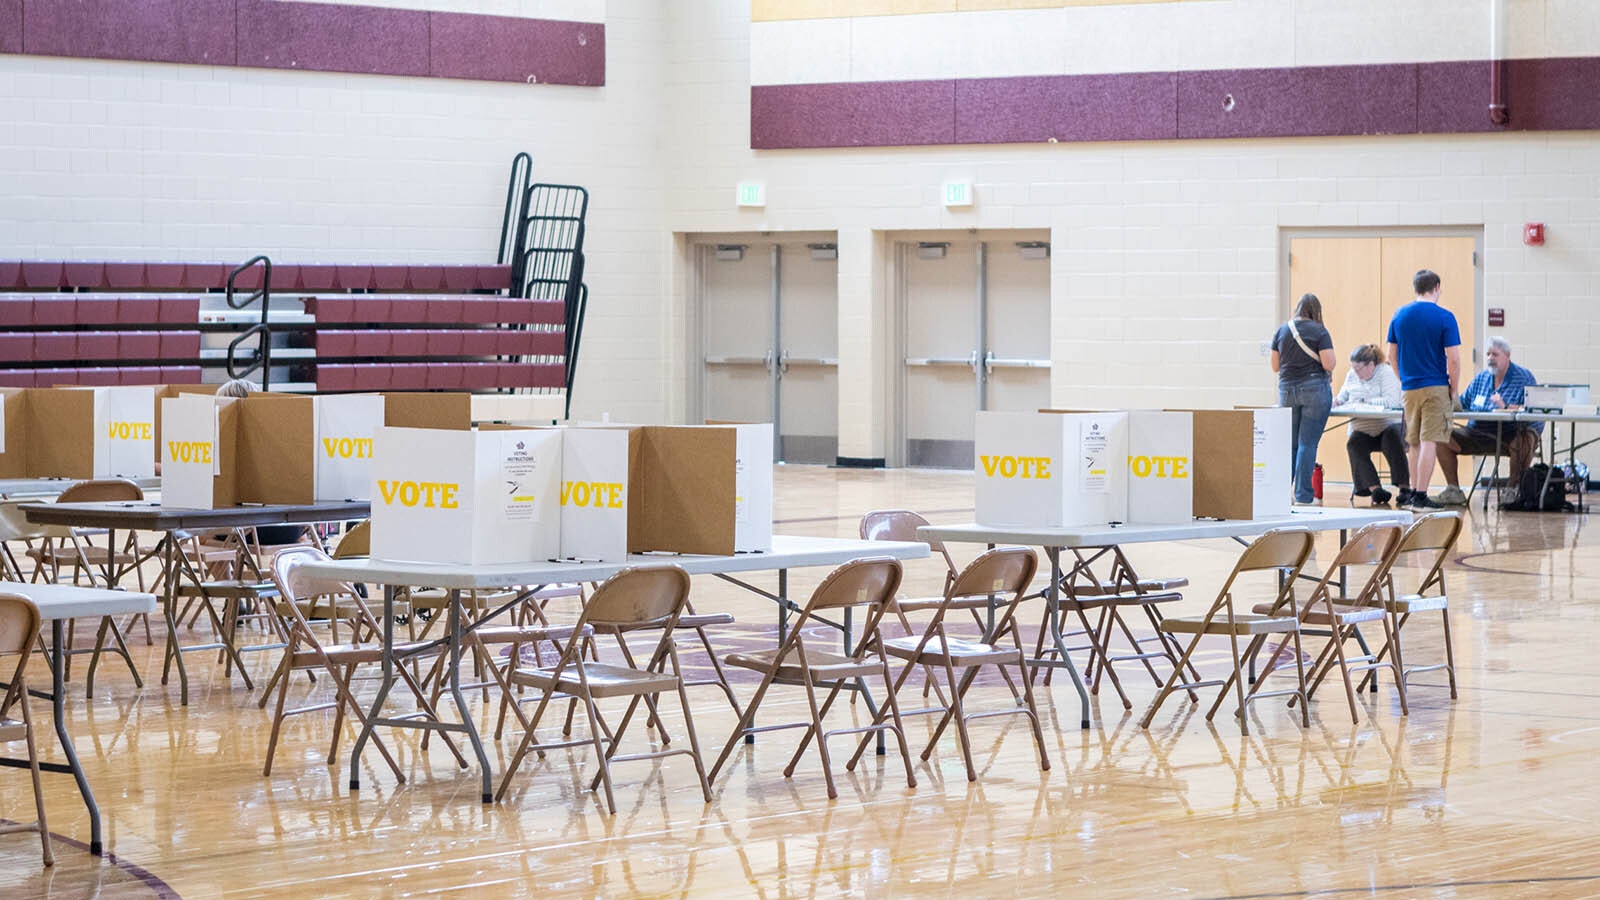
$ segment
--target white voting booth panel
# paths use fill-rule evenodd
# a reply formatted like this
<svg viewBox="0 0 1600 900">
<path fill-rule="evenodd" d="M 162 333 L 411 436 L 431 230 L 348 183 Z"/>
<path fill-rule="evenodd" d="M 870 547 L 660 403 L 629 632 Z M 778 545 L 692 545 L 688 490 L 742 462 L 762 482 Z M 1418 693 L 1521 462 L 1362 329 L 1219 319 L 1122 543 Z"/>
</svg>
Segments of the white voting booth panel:
<svg viewBox="0 0 1600 900">
<path fill-rule="evenodd" d="M 772 549 L 773 480 L 774 438 L 772 424 L 736 424 L 735 463 L 735 552 L 766 552 Z"/>
<path fill-rule="evenodd" d="M 1291 508 L 1292 494 L 1292 411 L 1287 408 L 1254 409 L 1253 438 L 1253 472 L 1252 517 L 1256 518 L 1288 514 Z"/>
<path fill-rule="evenodd" d="M 161 502 L 164 507 L 193 508 L 211 508 L 234 504 L 230 479 L 224 477 L 223 458 L 232 448 L 229 434 L 235 399 L 198 394 L 186 394 L 161 400 L 162 430 Z"/>
<path fill-rule="evenodd" d="M 376 394 L 323 395 L 311 399 L 315 406 L 314 456 L 314 496 L 317 501 L 370 499 L 372 450 L 374 434 L 385 423 L 385 397 Z"/>
<path fill-rule="evenodd" d="M 1128 508 L 1128 414 L 1124 412 L 1051 413 L 978 412 L 975 439 L 976 518 L 980 524 L 1056 527 L 1125 521 Z"/>
<path fill-rule="evenodd" d="M 146 478 L 154 476 L 155 450 L 154 427 L 156 389 L 152 386 L 121 386 L 113 387 L 77 388 L 94 392 L 94 471 L 97 478 L 119 477 Z"/>
<path fill-rule="evenodd" d="M 560 491 L 562 440 L 560 432 L 527 430 L 459 431 L 383 427 L 374 435 L 371 553 L 374 558 L 409 561 L 472 564 L 532 562 L 555 558 L 560 550 Z"/>
<path fill-rule="evenodd" d="M 565 559 L 610 562 L 624 561 L 628 554 L 628 523 L 631 505 L 633 449 L 637 436 L 635 429 L 571 429 L 560 430 L 562 445 L 562 469 L 560 493 L 560 556 Z"/>
<path fill-rule="evenodd" d="M 1187 413 L 1146 410 L 1129 411 L 1127 521 L 1134 523 L 1188 523 L 1194 516 L 1193 491 L 1193 416 Z"/>
</svg>

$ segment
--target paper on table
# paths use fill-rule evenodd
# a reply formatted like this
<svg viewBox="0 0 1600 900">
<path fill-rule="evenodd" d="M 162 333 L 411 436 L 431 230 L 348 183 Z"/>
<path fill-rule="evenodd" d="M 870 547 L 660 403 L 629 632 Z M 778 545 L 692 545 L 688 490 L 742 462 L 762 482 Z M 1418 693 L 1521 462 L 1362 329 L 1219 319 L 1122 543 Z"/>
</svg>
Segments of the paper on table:
<svg viewBox="0 0 1600 900">
<path fill-rule="evenodd" d="M 1107 454 L 1109 437 L 1101 422 L 1097 418 L 1081 422 L 1080 443 L 1081 457 L 1083 461 L 1080 471 L 1080 483 L 1082 491 L 1088 493 L 1109 493 L 1109 469 L 1110 461 Z"/>
</svg>

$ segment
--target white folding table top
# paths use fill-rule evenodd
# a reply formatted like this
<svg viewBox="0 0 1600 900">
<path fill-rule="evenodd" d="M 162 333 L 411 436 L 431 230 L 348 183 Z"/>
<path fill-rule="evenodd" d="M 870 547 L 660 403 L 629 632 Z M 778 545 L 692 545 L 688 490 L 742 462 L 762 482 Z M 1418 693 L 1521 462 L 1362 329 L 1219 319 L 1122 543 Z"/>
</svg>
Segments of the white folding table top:
<svg viewBox="0 0 1600 900">
<path fill-rule="evenodd" d="M 24 583 L 0 581 L 0 593 L 13 593 L 25 596 L 35 603 L 45 620 L 156 612 L 158 599 L 153 594 L 56 584 Z"/>
<path fill-rule="evenodd" d="M 869 556 L 915 559 L 929 556 L 929 546 L 923 543 L 774 535 L 772 551 L 727 556 L 656 553 L 630 555 L 626 562 L 536 562 L 475 565 L 415 562 L 363 558 L 304 563 L 301 568 L 309 575 L 363 583 L 420 586 L 464 590 L 602 580 L 627 567 L 678 565 L 691 574 L 724 574 L 834 565 Z"/>
<path fill-rule="evenodd" d="M 930 541 L 1011 544 L 1052 547 L 1087 547 L 1119 544 L 1253 536 L 1278 527 L 1299 526 L 1315 531 L 1356 528 L 1375 522 L 1409 523 L 1413 516 L 1405 510 L 1345 509 L 1322 507 L 1297 507 L 1286 515 L 1243 520 L 1196 520 L 1185 523 L 1154 524 L 1132 523 L 1117 525 L 1104 524 L 1053 528 L 1022 526 L 987 526 L 976 524 L 922 526 L 917 536 Z"/>
</svg>

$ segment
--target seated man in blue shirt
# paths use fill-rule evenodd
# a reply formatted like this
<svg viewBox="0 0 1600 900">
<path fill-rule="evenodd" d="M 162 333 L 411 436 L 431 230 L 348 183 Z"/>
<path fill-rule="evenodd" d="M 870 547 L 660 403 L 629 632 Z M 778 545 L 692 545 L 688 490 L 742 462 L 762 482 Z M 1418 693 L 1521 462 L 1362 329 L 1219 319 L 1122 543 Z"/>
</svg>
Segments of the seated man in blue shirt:
<svg viewBox="0 0 1600 900">
<path fill-rule="evenodd" d="M 1459 486 L 1458 459 L 1460 455 L 1494 455 L 1497 451 L 1510 457 L 1509 473 L 1510 493 L 1502 496 L 1502 502 L 1512 502 L 1521 477 L 1530 467 L 1543 423 L 1525 424 L 1475 420 L 1462 427 L 1453 428 L 1449 443 L 1439 448 L 1438 462 L 1448 485 L 1438 499 L 1445 505 L 1464 505 L 1467 499 Z M 1538 382 L 1529 370 L 1512 362 L 1510 343 L 1500 336 L 1489 339 L 1485 354 L 1487 367 L 1478 374 L 1459 398 L 1461 409 L 1471 412 L 1520 409 L 1523 405 L 1525 388 Z"/>
</svg>

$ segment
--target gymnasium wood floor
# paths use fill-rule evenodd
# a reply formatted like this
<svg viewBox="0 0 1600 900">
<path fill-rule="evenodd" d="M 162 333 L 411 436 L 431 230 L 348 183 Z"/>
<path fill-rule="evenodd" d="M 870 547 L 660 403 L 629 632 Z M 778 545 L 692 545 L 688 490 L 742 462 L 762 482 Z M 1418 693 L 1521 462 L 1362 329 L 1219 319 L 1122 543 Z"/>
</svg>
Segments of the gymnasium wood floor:
<svg viewBox="0 0 1600 900">
<path fill-rule="evenodd" d="M 1416 677 L 1405 718 L 1390 687 L 1364 696 L 1361 723 L 1353 726 L 1337 689 L 1317 695 L 1309 730 L 1275 700 L 1257 705 L 1245 737 L 1225 709 L 1211 725 L 1186 702 L 1168 701 L 1147 733 L 1136 722 L 1154 689 L 1149 677 L 1124 664 L 1135 709 L 1126 713 L 1106 686 L 1092 730 L 1079 730 L 1076 694 L 1064 681 L 1040 692 L 1052 769 L 1042 774 L 1024 721 L 1013 716 L 973 724 L 980 780 L 969 785 L 949 734 L 908 791 L 897 758 L 868 756 L 864 771 L 840 777 L 840 799 L 828 802 L 814 751 L 789 781 L 781 775 L 799 732 L 770 734 L 736 756 L 705 805 L 686 757 L 616 765 L 618 815 L 610 817 L 586 786 L 594 762 L 579 751 L 555 751 L 541 764 L 525 764 L 506 802 L 481 805 L 475 770 L 459 770 L 437 742 L 425 753 L 411 733 L 391 736 L 410 783 L 399 787 L 369 747 L 361 792 L 346 789 L 348 736 L 337 768 L 324 765 L 332 715 L 291 718 L 271 778 L 260 775 L 269 718 L 239 681 L 191 655 L 197 686 L 189 708 L 157 683 L 138 691 L 118 664 L 106 665 L 89 702 L 76 670 L 70 724 L 105 816 L 109 855 L 97 861 L 72 841 L 88 841 L 88 822 L 68 777 L 46 776 L 57 866 L 42 869 L 35 835 L 0 836 L 0 897 L 297 897 L 397 895 L 735 897 L 934 896 L 1240 897 L 1371 896 L 1475 898 L 1600 896 L 1600 796 L 1594 760 L 1600 747 L 1598 549 L 1582 515 L 1485 513 L 1474 507 L 1449 572 L 1462 696 L 1452 704 L 1440 672 Z M 873 508 L 913 507 L 944 523 L 971 520 L 971 476 L 956 473 L 782 468 L 776 474 L 778 531 L 854 537 L 859 513 Z M 1192 577 L 1185 609 L 1208 602 L 1238 552 L 1228 541 L 1132 547 L 1135 564 Z M 723 635 L 729 649 L 772 641 L 771 604 L 713 579 L 696 579 L 696 605 L 736 613 L 740 625 Z M 733 725 L 732 713 L 712 688 L 690 691 L 708 765 Z M 0 817 L 32 818 L 25 772 L 0 770 Z M 1438 651 L 1437 628 L 1414 622 L 1407 654 L 1413 662 Z M 935 560 L 909 564 L 911 589 L 936 593 L 943 573 Z M 800 691 L 770 698 L 763 721 L 804 713 Z M 975 687 L 973 705 L 1004 706 L 1009 698 L 997 680 Z M 161 652 L 140 637 L 133 644 L 145 673 L 158 672 Z M 802 599 L 823 573 L 803 570 L 792 577 L 792 593 Z M 490 747 L 498 772 L 515 749 L 510 737 Z M 931 726 L 923 717 L 909 725 L 914 751 Z M 1225 664 L 1219 650 L 1202 660 L 1203 671 Z M 1335 538 L 1323 537 L 1318 555 L 1331 559 Z M 272 661 L 251 661 L 259 685 Z M 840 770 L 850 739 L 834 744 Z M 295 680 L 299 695 L 327 689 Z"/>
</svg>

